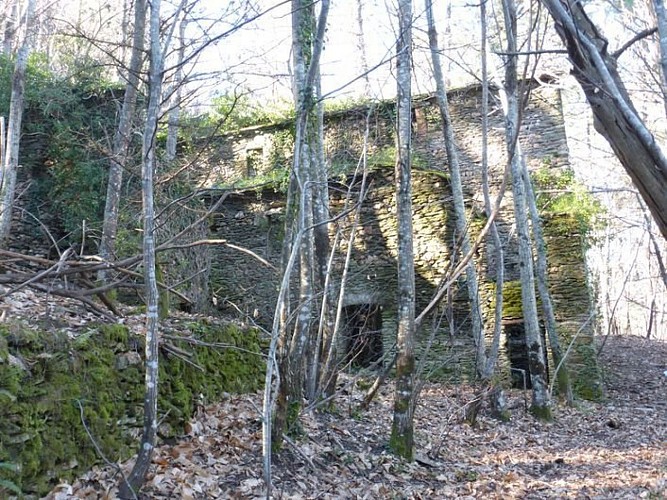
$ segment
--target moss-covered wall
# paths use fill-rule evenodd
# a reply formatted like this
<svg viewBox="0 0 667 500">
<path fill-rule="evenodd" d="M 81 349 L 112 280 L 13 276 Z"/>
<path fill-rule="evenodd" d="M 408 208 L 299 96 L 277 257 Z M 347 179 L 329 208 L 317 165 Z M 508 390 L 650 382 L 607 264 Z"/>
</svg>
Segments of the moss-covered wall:
<svg viewBox="0 0 667 500">
<path fill-rule="evenodd" d="M 361 208 L 360 225 L 354 247 L 345 299 L 346 305 L 373 302 L 383 305 L 384 346 L 392 346 L 395 337 L 396 239 L 392 107 L 384 105 L 372 111 L 368 159 L 371 169 L 368 181 L 370 188 Z M 418 310 L 426 305 L 453 258 L 452 250 L 457 238 L 454 229 L 448 167 L 438 112 L 432 97 L 426 96 L 416 100 L 414 117 L 413 218 Z M 586 323 L 592 304 L 589 297 L 580 226 L 561 218 L 558 226 L 550 222 L 554 217 L 549 204 L 541 203 L 549 246 L 550 280 L 565 348 L 576 329 Z M 249 190 L 228 196 L 213 224 L 219 236 L 248 248 L 279 267 L 284 194 L 272 189 Z M 541 176 L 540 195 L 551 190 L 547 180 L 552 177 L 558 188 L 563 188 L 559 174 L 568 170 L 567 148 L 558 92 L 552 89 L 535 89 L 525 113 L 521 143 L 530 171 L 551 172 Z M 229 248 L 220 250 L 216 265 L 220 303 L 230 303 L 268 325 L 272 319 L 279 274 L 257 263 L 252 257 Z M 472 235 L 478 234 L 486 219 L 481 188 L 481 143 L 480 88 L 471 87 L 451 92 L 449 100 L 459 149 L 464 188 Z M 331 177 L 331 209 L 333 215 L 343 212 L 348 187 L 356 201 L 360 182 L 351 176 L 363 149 L 362 141 L 368 109 L 360 108 L 328 116 L 325 122 L 325 142 Z M 436 372 L 459 377 L 472 373 L 473 355 L 465 282 L 462 278 L 437 313 L 436 323 L 426 321 L 422 338 L 427 338 L 432 325 L 436 324 L 440 334 L 434 338 L 431 368 Z M 518 250 L 514 227 L 511 192 L 506 192 L 497 220 L 504 250 L 507 303 L 504 318 L 511 322 L 521 321 L 520 295 L 509 293 L 519 277 Z M 506 162 L 503 111 L 498 107 L 490 111 L 489 154 L 492 198 L 497 194 Z M 492 249 L 483 244 L 477 256 L 487 324 L 492 323 L 493 291 L 497 267 Z M 331 232 L 342 231 L 337 268 L 340 272 L 352 218 L 346 216 L 332 225 Z M 591 343 L 590 330 L 584 326 L 585 333 L 577 339 L 584 346 Z M 230 179 L 222 178 L 217 181 L 225 185 Z M 508 371 L 507 358 L 501 364 Z M 246 134 L 244 145 L 252 141 Z"/>
<path fill-rule="evenodd" d="M 113 461 L 127 458 L 136 452 L 142 423 L 144 385 L 143 354 L 143 338 L 132 333 L 123 325 L 101 325 L 91 328 L 72 339 L 68 332 L 39 332 L 19 323 L 8 323 L 0 327 L 0 463 L 11 463 L 20 467 L 17 475 L 0 469 L 1 477 L 13 481 L 25 492 L 44 494 L 60 480 L 74 477 L 101 460 L 91 439 L 95 441 L 107 458 Z M 196 405 L 218 400 L 224 392 L 256 391 L 263 385 L 264 369 L 261 338 L 258 331 L 240 328 L 233 324 L 216 324 L 201 322 L 189 326 L 190 338 L 168 341 L 179 350 L 192 353 L 187 362 L 163 349 L 160 360 L 159 435 L 164 438 L 182 434 L 183 426 L 192 415 Z M 194 344 L 198 340 L 222 347 L 205 347 Z"/>
</svg>

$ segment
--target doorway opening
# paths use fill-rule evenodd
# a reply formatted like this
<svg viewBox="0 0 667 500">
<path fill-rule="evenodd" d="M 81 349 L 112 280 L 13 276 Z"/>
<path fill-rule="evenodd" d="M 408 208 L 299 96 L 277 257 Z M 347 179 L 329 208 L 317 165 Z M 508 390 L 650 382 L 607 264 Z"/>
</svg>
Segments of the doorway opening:
<svg viewBox="0 0 667 500">
<path fill-rule="evenodd" d="M 378 304 L 366 303 L 345 306 L 343 311 L 345 363 L 358 368 L 365 368 L 369 367 L 381 359 L 383 354 L 382 323 L 381 306 Z"/>
<path fill-rule="evenodd" d="M 503 320 L 503 326 L 506 343 L 505 347 L 510 366 L 512 388 L 523 389 L 532 389 L 527 348 L 525 334 L 525 325 L 523 319 Z M 546 370 L 546 382 L 549 383 L 549 369 L 548 358 L 546 350 L 546 338 L 544 329 L 540 324 L 540 332 L 542 339 L 544 362 Z"/>
</svg>

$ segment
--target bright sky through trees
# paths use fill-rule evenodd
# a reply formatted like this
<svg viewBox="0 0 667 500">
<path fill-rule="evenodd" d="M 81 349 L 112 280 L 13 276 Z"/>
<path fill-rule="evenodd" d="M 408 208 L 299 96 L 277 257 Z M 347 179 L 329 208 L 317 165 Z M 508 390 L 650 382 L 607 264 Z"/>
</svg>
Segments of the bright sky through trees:
<svg viewBox="0 0 667 500">
<path fill-rule="evenodd" d="M 391 0 L 362 0 L 364 37 L 363 44 L 359 35 L 356 0 L 339 0 L 332 3 L 325 46 L 322 58 L 322 85 L 324 94 L 340 98 L 356 98 L 364 95 L 363 69 L 361 47 L 364 46 L 369 67 L 372 93 L 371 98 L 390 98 L 395 91 L 392 58 L 395 52 L 395 6 Z M 257 0 L 257 12 L 262 12 L 273 6 L 277 7 L 228 37 L 207 54 L 204 64 L 212 70 L 216 66 L 225 72 L 220 78 L 218 92 L 232 91 L 237 85 L 256 91 L 258 98 L 272 100 L 291 99 L 290 74 L 291 26 L 290 3 L 281 4 L 273 0 Z M 429 65 L 425 52 L 418 49 L 427 47 L 424 17 L 421 4 L 415 11 L 415 42 L 417 50 L 415 57 L 415 89 L 417 93 L 432 90 Z M 457 50 L 465 50 L 465 44 L 475 42 L 477 9 L 461 1 L 452 10 L 452 17 L 457 20 L 457 29 L 451 38 L 459 40 Z M 444 30 L 447 24 L 446 2 L 442 2 L 436 14 L 442 32 L 441 41 L 445 40 Z M 451 67 L 456 71 L 455 80 L 470 80 L 461 68 Z M 207 11 L 211 17 L 219 7 L 214 6 L 215 2 L 208 2 Z"/>
</svg>

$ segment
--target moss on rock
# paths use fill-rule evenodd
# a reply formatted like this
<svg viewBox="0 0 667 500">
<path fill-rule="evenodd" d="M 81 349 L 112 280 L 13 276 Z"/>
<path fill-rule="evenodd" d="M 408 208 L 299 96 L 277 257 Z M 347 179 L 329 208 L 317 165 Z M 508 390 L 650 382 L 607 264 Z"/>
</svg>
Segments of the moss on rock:
<svg viewBox="0 0 667 500">
<path fill-rule="evenodd" d="M 41 332 L 17 324 L 0 327 L 0 462 L 18 464 L 19 474 L 1 470 L 0 479 L 13 480 L 24 492 L 44 494 L 59 480 L 68 479 L 82 472 L 100 459 L 87 432 L 86 427 L 106 457 L 112 460 L 124 459 L 134 453 L 142 420 L 144 381 L 142 354 L 143 339 L 121 325 L 99 325 L 70 340 L 65 333 Z M 164 423 L 160 433 L 178 434 L 192 414 L 195 402 L 214 402 L 225 392 L 257 391 L 263 383 L 264 363 L 261 354 L 263 346 L 259 332 L 232 324 L 194 323 L 189 326 L 190 337 L 171 342 L 181 349 L 193 352 L 188 364 L 178 357 L 161 352 L 159 414 Z M 9 363 L 10 354 L 19 362 Z"/>
</svg>

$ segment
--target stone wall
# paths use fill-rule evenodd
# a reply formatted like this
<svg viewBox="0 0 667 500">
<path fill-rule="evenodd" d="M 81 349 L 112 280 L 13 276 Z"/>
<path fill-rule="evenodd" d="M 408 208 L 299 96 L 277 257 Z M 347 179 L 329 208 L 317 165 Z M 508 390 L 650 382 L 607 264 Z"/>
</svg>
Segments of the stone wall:
<svg viewBox="0 0 667 500">
<path fill-rule="evenodd" d="M 344 305 L 380 304 L 385 348 L 392 345 L 395 337 L 396 245 L 393 116 L 393 105 L 385 103 L 371 111 L 368 151 L 369 190 L 361 205 L 359 230 L 354 245 Z M 266 326 L 271 323 L 279 277 L 280 243 L 283 232 L 284 193 L 272 188 L 248 189 L 228 196 L 213 224 L 218 235 L 246 248 L 272 263 L 275 268 L 264 267 L 252 257 L 229 248 L 221 249 L 214 269 L 219 303 L 230 311 L 241 310 Z M 415 100 L 414 125 L 413 217 L 418 311 L 425 306 L 456 257 L 451 254 L 456 240 L 446 154 L 436 106 L 431 96 Z M 561 223 L 551 225 L 547 219 L 545 226 L 549 244 L 550 278 L 564 345 L 580 330 L 577 342 L 590 345 L 592 328 L 588 320 L 591 308 L 582 243 L 575 230 Z M 351 174 L 359 161 L 368 109 L 361 107 L 325 117 L 326 154 L 332 177 L 330 185 L 332 217 L 343 212 L 348 191 L 357 200 L 361 180 Z M 485 220 L 481 187 L 481 145 L 480 88 L 472 87 L 452 92 L 449 98 L 457 140 L 460 148 L 462 174 L 472 235 L 477 234 Z M 567 148 L 558 92 L 547 88 L 535 89 L 525 115 L 521 146 L 531 170 L 547 168 L 557 172 L 568 168 Z M 429 366 L 437 373 L 458 376 L 470 375 L 473 359 L 465 281 L 459 281 L 432 321 L 425 321 L 423 337 L 437 324 Z M 276 166 L 267 159 L 276 159 L 275 144 L 284 144 L 289 123 L 263 129 L 259 127 L 224 137 L 224 150 L 237 152 L 223 161 L 219 171 L 229 174 L 209 180 L 215 184 L 232 184 L 248 174 L 247 165 L 252 163 L 260 185 Z M 498 221 L 504 248 L 506 289 L 516 286 L 519 275 L 517 244 L 513 224 L 511 193 L 505 193 Z M 506 162 L 502 110 L 493 106 L 490 115 L 489 148 L 492 197 L 498 192 Z M 477 255 L 487 323 L 492 321 L 496 264 L 485 244 Z M 331 234 L 341 231 L 335 275 L 340 275 L 352 221 L 351 215 L 331 225 Z M 514 294 L 514 304 L 509 299 L 504 314 L 506 322 L 522 325 L 520 299 Z M 266 162 L 254 162 L 253 158 L 267 158 Z"/>
</svg>

